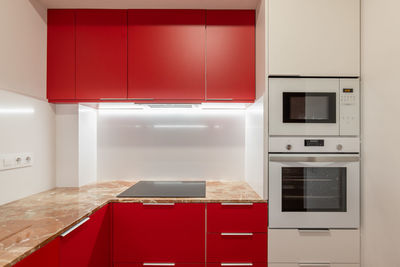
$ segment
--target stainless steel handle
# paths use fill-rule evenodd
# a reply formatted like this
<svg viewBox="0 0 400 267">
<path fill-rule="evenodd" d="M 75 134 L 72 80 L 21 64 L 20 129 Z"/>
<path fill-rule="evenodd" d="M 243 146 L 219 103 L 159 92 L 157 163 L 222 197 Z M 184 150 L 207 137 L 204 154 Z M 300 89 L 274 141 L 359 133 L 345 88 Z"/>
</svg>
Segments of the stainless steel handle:
<svg viewBox="0 0 400 267">
<path fill-rule="evenodd" d="M 253 266 L 253 263 L 222 263 L 219 265 L 224 266 Z"/>
<path fill-rule="evenodd" d="M 142 203 L 143 205 L 154 206 L 171 206 L 175 205 L 175 203 L 171 203 L 167 202 L 169 203 Z"/>
<path fill-rule="evenodd" d="M 322 156 L 320 157 L 310 156 L 312 157 L 302 156 L 272 156 L 268 159 L 273 162 L 357 162 L 361 159 L 357 156 L 341 157 L 336 157 L 332 156 L 326 157 Z"/>
<path fill-rule="evenodd" d="M 330 229 L 324 229 L 320 228 L 322 229 L 298 229 L 299 233 L 326 233 L 324 234 L 330 233 Z"/>
<path fill-rule="evenodd" d="M 175 266 L 175 263 L 143 263 L 143 266 Z"/>
<path fill-rule="evenodd" d="M 207 98 L 207 100 L 218 101 L 233 101 L 233 99 L 231 98 Z"/>
<path fill-rule="evenodd" d="M 119 100 L 117 101 L 121 100 L 125 100 L 125 101 L 129 99 L 126 98 L 100 98 L 100 100 Z"/>
<path fill-rule="evenodd" d="M 253 233 L 221 233 L 221 236 L 253 236 Z"/>
<path fill-rule="evenodd" d="M 110 100 L 120 101 L 122 100 L 127 101 L 131 100 L 129 101 L 136 100 L 154 100 L 154 98 L 100 98 L 100 100 Z"/>
<path fill-rule="evenodd" d="M 89 217 L 88 217 L 84 219 L 67 230 L 61 234 L 61 237 L 65 237 L 66 236 L 73 231 L 85 223 L 91 218 Z"/>
<path fill-rule="evenodd" d="M 252 203 L 221 203 L 221 205 L 228 206 L 250 206 L 254 204 Z"/>
<path fill-rule="evenodd" d="M 127 100 L 154 100 L 154 98 L 130 98 Z"/>
<path fill-rule="evenodd" d="M 332 265 L 329 263 L 299 263 L 297 264 L 301 267 L 329 267 Z"/>
</svg>

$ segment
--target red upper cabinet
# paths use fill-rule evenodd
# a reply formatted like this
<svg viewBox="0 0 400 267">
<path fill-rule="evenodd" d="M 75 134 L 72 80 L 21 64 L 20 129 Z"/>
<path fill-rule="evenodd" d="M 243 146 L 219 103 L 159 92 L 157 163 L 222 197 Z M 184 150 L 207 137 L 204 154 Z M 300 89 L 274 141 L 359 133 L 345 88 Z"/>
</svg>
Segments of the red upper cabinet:
<svg viewBox="0 0 400 267">
<path fill-rule="evenodd" d="M 107 205 L 102 208 L 90 216 L 90 219 L 67 235 L 60 238 L 60 267 L 66 267 L 106 267 L 111 266 L 111 214 L 110 205 Z"/>
<path fill-rule="evenodd" d="M 50 100 L 71 100 L 75 99 L 75 14 L 73 10 L 50 10 L 48 12 L 48 36 L 47 40 L 48 44 L 47 49 L 47 98 Z"/>
<path fill-rule="evenodd" d="M 254 101 L 255 97 L 255 10 L 206 10 L 206 52 L 206 100 Z"/>
<path fill-rule="evenodd" d="M 30 255 L 25 258 L 13 266 L 18 267 L 31 267 L 35 266 L 48 267 L 52 267 L 59 266 L 59 248 L 60 238 L 57 238 L 52 241 Z"/>
<path fill-rule="evenodd" d="M 137 99 L 154 100 L 176 100 L 199 101 L 204 100 L 205 94 L 205 10 L 128 10 L 128 97 Z"/>
<path fill-rule="evenodd" d="M 107 98 L 127 98 L 127 10 L 98 10 L 77 10 L 75 14 L 76 18 L 76 95 L 77 99 L 82 100 L 88 99 L 97 100 Z"/>
</svg>

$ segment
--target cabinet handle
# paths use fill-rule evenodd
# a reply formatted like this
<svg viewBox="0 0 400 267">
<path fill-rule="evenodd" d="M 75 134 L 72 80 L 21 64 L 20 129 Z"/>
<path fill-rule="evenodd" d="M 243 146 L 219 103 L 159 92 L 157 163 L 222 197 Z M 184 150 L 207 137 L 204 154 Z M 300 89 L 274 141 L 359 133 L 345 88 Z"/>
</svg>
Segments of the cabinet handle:
<svg viewBox="0 0 400 267">
<path fill-rule="evenodd" d="M 174 203 L 142 203 L 143 205 L 152 206 L 173 206 L 176 204 Z"/>
<path fill-rule="evenodd" d="M 221 236 L 253 236 L 253 233 L 221 233 Z"/>
<path fill-rule="evenodd" d="M 154 100 L 154 98 L 128 98 L 128 100 Z"/>
<path fill-rule="evenodd" d="M 251 206 L 254 204 L 252 203 L 221 203 L 221 205 L 226 206 Z"/>
<path fill-rule="evenodd" d="M 125 101 L 140 100 L 154 100 L 154 98 L 100 98 L 100 100 L 108 100 L 121 101 Z"/>
<path fill-rule="evenodd" d="M 253 266 L 253 263 L 222 263 L 219 265 L 224 266 Z"/>
<path fill-rule="evenodd" d="M 323 229 L 325 228 L 317 229 L 300 229 L 302 228 L 298 229 L 299 233 L 323 233 L 327 234 L 330 233 L 330 229 Z"/>
<path fill-rule="evenodd" d="M 89 217 L 88 217 L 84 219 L 67 230 L 61 234 L 61 237 L 65 237 L 66 236 L 73 231 L 85 223 L 91 218 Z"/>
<path fill-rule="evenodd" d="M 231 98 L 208 98 L 205 100 L 220 101 L 233 101 L 233 99 Z"/>
<path fill-rule="evenodd" d="M 299 263 L 299 265 L 298 263 L 299 267 L 329 267 L 332 265 L 329 263 Z"/>
<path fill-rule="evenodd" d="M 143 263 L 143 266 L 175 266 L 175 263 Z"/>
</svg>

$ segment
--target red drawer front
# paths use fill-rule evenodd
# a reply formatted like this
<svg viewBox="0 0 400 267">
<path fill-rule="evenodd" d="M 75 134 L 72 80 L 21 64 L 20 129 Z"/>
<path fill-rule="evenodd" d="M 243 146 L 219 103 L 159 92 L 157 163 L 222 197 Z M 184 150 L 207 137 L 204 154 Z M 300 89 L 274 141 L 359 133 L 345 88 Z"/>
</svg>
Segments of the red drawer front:
<svg viewBox="0 0 400 267">
<path fill-rule="evenodd" d="M 220 234 L 214 233 L 216 234 L 207 234 L 207 262 L 215 262 L 219 263 L 224 262 L 240 262 L 267 263 L 267 233 L 257 233 L 250 236 L 224 236 Z"/>
<path fill-rule="evenodd" d="M 113 235 L 113 250 L 114 262 L 134 262 L 138 263 L 147 262 L 161 262 L 194 263 L 205 262 L 205 204 L 176 204 L 172 206 L 160 205 L 144 205 L 140 203 L 115 203 L 113 208 L 114 212 Z"/>
<path fill-rule="evenodd" d="M 160 266 L 164 267 L 167 266 L 162 264 L 158 265 L 156 264 L 152 265 L 148 265 L 141 263 L 116 263 L 115 262 L 114 267 L 155 267 Z M 179 267 L 205 267 L 205 263 L 199 264 L 182 263 L 178 263 L 172 266 Z"/>
<path fill-rule="evenodd" d="M 207 264 L 207 267 L 215 267 L 228 266 L 226 267 L 233 266 L 238 267 L 238 265 L 235 265 L 237 264 L 231 262 L 232 265 L 228 265 L 229 263 L 224 262 L 222 266 L 221 263 L 215 263 Z M 265 263 L 255 263 L 254 265 L 254 263 L 251 265 L 247 265 L 247 266 L 258 267 L 267 267 L 267 264 Z M 243 262 L 239 262 L 237 263 L 241 263 L 243 264 Z M 246 266 L 245 264 L 241 266 Z"/>
<path fill-rule="evenodd" d="M 251 205 L 225 205 L 222 203 L 214 203 L 212 204 L 207 204 L 207 232 L 211 233 L 232 232 L 253 232 L 267 233 L 267 203 L 255 203 Z M 224 203 L 229 204 L 231 203 Z"/>
</svg>

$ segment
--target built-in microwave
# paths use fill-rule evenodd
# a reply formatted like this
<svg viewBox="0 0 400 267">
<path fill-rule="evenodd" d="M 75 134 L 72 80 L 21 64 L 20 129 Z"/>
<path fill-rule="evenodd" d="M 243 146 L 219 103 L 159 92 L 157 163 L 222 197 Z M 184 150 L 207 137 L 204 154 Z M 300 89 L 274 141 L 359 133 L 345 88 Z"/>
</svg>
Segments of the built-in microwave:
<svg viewBox="0 0 400 267">
<path fill-rule="evenodd" d="M 270 136 L 358 136 L 360 128 L 360 99 L 359 78 L 269 78 L 269 130 Z"/>
</svg>

